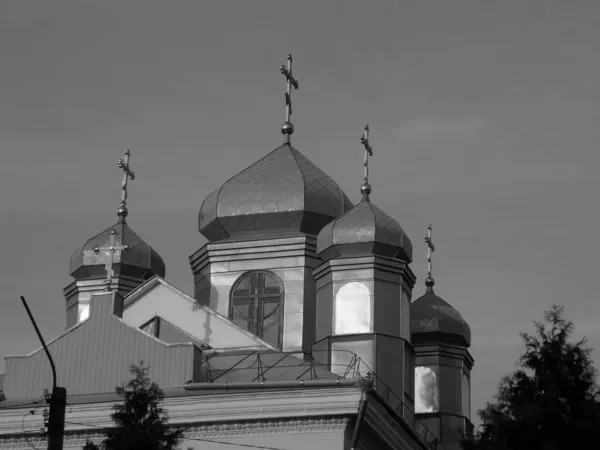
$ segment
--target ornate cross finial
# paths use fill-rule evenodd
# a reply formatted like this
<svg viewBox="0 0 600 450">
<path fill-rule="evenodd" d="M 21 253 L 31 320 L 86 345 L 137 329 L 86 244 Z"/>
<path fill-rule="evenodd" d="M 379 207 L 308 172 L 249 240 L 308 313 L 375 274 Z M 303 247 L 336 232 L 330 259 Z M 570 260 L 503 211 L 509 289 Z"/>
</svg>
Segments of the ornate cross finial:
<svg viewBox="0 0 600 450">
<path fill-rule="evenodd" d="M 105 266 L 107 274 L 106 280 L 104 282 L 106 285 L 105 291 L 111 291 L 112 279 L 114 275 L 113 266 L 114 260 L 114 256 L 119 254 L 120 251 L 125 251 L 129 249 L 129 245 L 120 245 L 115 243 L 116 232 L 114 229 L 110 231 L 110 237 L 108 245 L 104 246 L 100 246 L 96 245 L 93 250 L 97 254 L 102 251 L 108 253 L 108 260 Z"/>
<path fill-rule="evenodd" d="M 425 282 L 427 287 L 427 291 L 431 291 L 434 284 L 434 280 L 432 276 L 432 252 L 436 251 L 431 237 L 432 225 L 429 223 L 427 235 L 425 237 L 425 241 L 428 247 L 428 252 L 427 256 L 428 264 L 428 276 Z"/>
<path fill-rule="evenodd" d="M 292 71 L 292 56 L 290 53 L 287 58 L 287 68 L 284 64 L 280 68 L 280 72 L 286 77 L 287 83 L 287 87 L 285 95 L 286 107 L 286 120 L 282 127 L 282 132 L 285 136 L 285 142 L 289 144 L 291 135 L 294 131 L 294 127 L 291 122 L 292 106 L 291 96 L 292 88 L 299 89 L 299 82 L 294 77 Z"/>
<path fill-rule="evenodd" d="M 120 206 L 118 212 L 118 216 L 120 217 L 120 221 L 124 221 L 126 216 L 128 215 L 128 210 L 126 206 L 127 198 L 127 189 L 128 179 L 135 180 L 135 175 L 134 171 L 130 169 L 129 163 L 131 151 L 128 148 L 125 152 L 125 159 L 122 158 L 117 161 L 117 166 L 124 171 L 124 177 L 122 183 L 122 198 Z"/>
<path fill-rule="evenodd" d="M 363 133 L 361 137 L 361 143 L 365 146 L 364 169 L 364 182 L 361 191 L 363 195 L 363 201 L 369 201 L 369 195 L 371 192 L 371 187 L 368 182 L 369 171 L 368 164 L 368 160 L 369 156 L 373 156 L 373 150 L 369 142 L 369 125 L 367 124 Z"/>
</svg>

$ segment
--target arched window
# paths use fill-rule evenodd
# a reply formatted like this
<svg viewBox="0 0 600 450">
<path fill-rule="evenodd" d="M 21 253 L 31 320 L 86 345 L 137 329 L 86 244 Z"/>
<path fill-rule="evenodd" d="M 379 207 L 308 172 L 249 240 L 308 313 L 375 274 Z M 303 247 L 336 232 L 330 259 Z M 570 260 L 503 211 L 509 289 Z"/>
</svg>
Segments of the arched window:
<svg viewBox="0 0 600 450">
<path fill-rule="evenodd" d="M 426 413 L 437 412 L 439 409 L 439 402 L 438 379 L 434 368 L 425 366 L 417 366 L 415 369 L 415 413 Z"/>
<path fill-rule="evenodd" d="M 267 272 L 251 272 L 242 276 L 233 287 L 231 297 L 231 309 L 230 318 L 237 325 L 253 333 L 276 348 L 281 348 L 281 341 L 282 303 L 283 297 L 281 284 L 275 276 Z"/>
<path fill-rule="evenodd" d="M 349 282 L 340 288 L 335 297 L 335 335 L 346 334 L 368 333 L 372 331 L 371 322 L 371 297 L 369 289 L 362 282 Z"/>
</svg>

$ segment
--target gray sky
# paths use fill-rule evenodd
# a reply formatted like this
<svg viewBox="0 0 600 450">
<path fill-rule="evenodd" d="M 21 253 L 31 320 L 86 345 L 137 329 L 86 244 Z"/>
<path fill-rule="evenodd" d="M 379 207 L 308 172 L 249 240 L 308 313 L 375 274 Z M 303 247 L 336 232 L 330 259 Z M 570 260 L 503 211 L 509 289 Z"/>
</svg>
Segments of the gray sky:
<svg viewBox="0 0 600 450">
<path fill-rule="evenodd" d="M 46 338 L 59 334 L 65 327 L 63 288 L 69 284 L 68 263 L 71 253 L 88 238 L 115 222 L 121 177 L 115 163 L 126 147 L 132 148 L 132 165 L 138 177 L 129 185 L 130 225 L 162 255 L 167 265 L 167 280 L 190 294 L 193 285 L 187 257 L 205 242 L 197 231 L 197 213 L 203 199 L 220 184 L 282 143 L 279 128 L 284 119 L 284 80 L 278 70 L 290 51 L 301 89 L 294 94 L 295 146 L 341 184 L 355 203 L 360 197 L 363 152 L 359 139 L 365 122 L 371 123 L 373 202 L 400 221 L 415 245 L 414 271 L 419 278 L 412 298 L 422 295 L 426 270 L 424 237 L 428 223 L 433 222 L 435 291 L 457 308 L 472 326 L 475 364 L 472 383 L 474 411 L 490 399 L 501 376 L 511 370 L 522 349 L 517 332 L 534 330 L 532 325 L 552 303 L 563 304 L 579 335 L 588 335 L 592 347 L 600 348 L 600 306 L 594 281 L 600 244 L 592 238 L 598 227 L 600 108 L 598 44 L 600 40 L 600 1 L 487 1 L 251 1 L 64 1 L 40 2 L 8 0 L 0 3 L 0 230 L 2 301 L 0 320 L 0 355 L 29 352 L 39 345 L 18 297 L 26 296 Z"/>
</svg>

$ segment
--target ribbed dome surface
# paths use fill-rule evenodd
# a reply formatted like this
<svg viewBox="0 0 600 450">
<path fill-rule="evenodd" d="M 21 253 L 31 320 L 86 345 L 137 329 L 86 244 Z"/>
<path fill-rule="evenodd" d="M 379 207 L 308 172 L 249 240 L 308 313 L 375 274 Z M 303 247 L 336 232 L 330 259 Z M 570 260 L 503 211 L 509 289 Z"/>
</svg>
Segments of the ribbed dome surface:
<svg viewBox="0 0 600 450">
<path fill-rule="evenodd" d="M 107 276 L 105 266 L 108 261 L 108 252 L 102 251 L 96 253 L 93 248 L 109 246 L 110 240 L 110 232 L 115 229 L 115 245 L 128 245 L 129 249 L 116 253 L 113 260 L 113 270 L 116 276 L 121 274 L 139 278 L 147 279 L 154 275 L 165 277 L 165 265 L 159 254 L 144 241 L 123 221 L 108 228 L 90 239 L 81 247 L 74 252 L 70 260 L 70 273 L 77 280 L 103 278 Z"/>
<path fill-rule="evenodd" d="M 390 257 L 395 257 L 408 263 L 412 262 L 412 244 L 398 222 L 369 201 L 362 201 L 352 209 L 325 226 L 318 235 L 317 244 L 317 251 L 323 259 L 328 260 L 339 257 L 363 254 L 373 254 Z"/>
<path fill-rule="evenodd" d="M 295 231 L 310 234 L 316 234 L 329 222 L 344 212 L 352 208 L 352 204 L 336 182 L 289 144 L 285 144 L 230 179 L 205 199 L 200 209 L 199 218 L 199 231 L 210 241 L 257 234 L 266 235 L 284 231 Z"/>
<path fill-rule="evenodd" d="M 411 337 L 414 344 L 439 341 L 469 347 L 471 343 L 471 331 L 469 326 L 458 311 L 445 301 L 434 293 L 432 288 L 428 287 L 427 292 L 421 297 L 413 302 L 411 306 Z"/>
</svg>

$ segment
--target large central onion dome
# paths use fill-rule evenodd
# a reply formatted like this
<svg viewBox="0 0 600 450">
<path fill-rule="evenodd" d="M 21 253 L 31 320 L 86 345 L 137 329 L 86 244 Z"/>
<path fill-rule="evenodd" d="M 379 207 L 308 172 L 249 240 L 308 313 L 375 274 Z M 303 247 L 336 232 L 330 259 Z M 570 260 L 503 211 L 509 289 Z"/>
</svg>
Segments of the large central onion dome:
<svg viewBox="0 0 600 450">
<path fill-rule="evenodd" d="M 229 180 L 205 199 L 200 209 L 199 218 L 199 231 L 210 241 L 218 241 L 232 237 L 236 238 L 244 236 L 271 236 L 285 232 L 298 232 L 316 235 L 321 229 L 335 218 L 352 208 L 353 205 L 337 183 L 289 144 L 284 144 Z"/>
<path fill-rule="evenodd" d="M 123 275 L 143 279 L 148 279 L 155 275 L 165 278 L 165 265 L 160 255 L 136 234 L 125 222 L 124 218 L 120 218 L 119 222 L 103 231 L 90 239 L 81 247 L 74 252 L 70 260 L 70 274 L 77 280 L 106 278 L 106 265 L 108 261 L 108 252 L 94 250 L 110 245 L 111 231 L 115 230 L 115 245 L 120 246 L 128 246 L 128 250 L 115 252 L 112 269 L 116 277 Z"/>
</svg>

